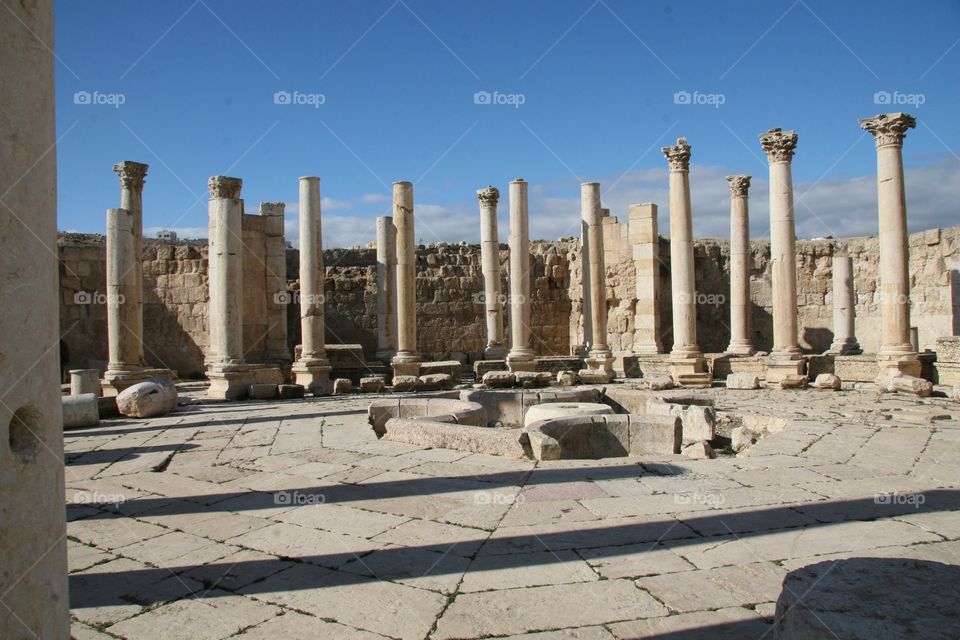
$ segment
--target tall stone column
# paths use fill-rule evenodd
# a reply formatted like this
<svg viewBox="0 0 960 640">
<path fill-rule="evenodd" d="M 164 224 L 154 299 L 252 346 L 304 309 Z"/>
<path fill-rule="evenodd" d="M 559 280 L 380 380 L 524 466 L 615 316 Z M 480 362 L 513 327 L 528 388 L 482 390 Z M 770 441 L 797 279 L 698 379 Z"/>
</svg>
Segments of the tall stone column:
<svg viewBox="0 0 960 640">
<path fill-rule="evenodd" d="M 300 279 L 299 302 L 301 325 L 301 357 L 293 364 L 292 371 L 296 383 L 302 385 L 315 396 L 328 395 L 331 391 L 330 375 L 331 368 L 325 350 L 325 271 L 322 249 L 322 236 L 320 194 L 320 177 L 300 177 L 299 184 L 299 199 Z"/>
<path fill-rule="evenodd" d="M 682 136 L 674 146 L 661 148 L 669 165 L 670 240 L 671 283 L 674 343 L 670 356 L 671 374 L 678 384 L 685 386 L 708 386 L 711 381 L 704 359 L 697 343 L 695 270 L 689 183 L 689 164 L 692 148 Z"/>
<path fill-rule="evenodd" d="M 754 351 L 751 336 L 750 311 L 750 268 L 751 258 L 749 232 L 748 193 L 751 177 L 747 175 L 727 176 L 731 197 L 730 281 L 730 318 L 731 337 L 727 352 L 736 355 L 752 355 Z"/>
<path fill-rule="evenodd" d="M 265 362 L 285 369 L 290 366 L 291 358 L 287 337 L 287 314 L 288 308 L 286 290 L 287 285 L 286 260 L 286 246 L 284 222 L 285 210 L 285 202 L 261 202 L 260 207 L 260 214 L 264 219 L 265 259 L 267 302 L 267 327 L 265 341 Z"/>
<path fill-rule="evenodd" d="M 148 168 L 147 164 L 131 161 L 124 161 L 114 164 L 113 169 L 120 177 L 121 191 L 121 199 L 120 208 L 129 211 L 132 217 L 133 250 L 131 268 L 135 272 L 133 278 L 135 287 L 129 291 L 130 296 L 126 302 L 135 310 L 124 319 L 130 321 L 124 330 L 132 333 L 137 343 L 137 354 L 132 363 L 145 366 L 143 343 L 143 305 L 142 242 L 143 236 L 142 195 L 145 178 Z"/>
<path fill-rule="evenodd" d="M 530 272 L 527 182 L 519 178 L 509 184 L 509 206 L 510 232 L 509 236 L 510 258 L 510 301 L 511 347 L 506 359 L 508 367 L 511 371 L 533 371 L 535 367 L 535 352 L 529 347 L 530 333 Z"/>
<path fill-rule="evenodd" d="M 635 292 L 636 301 L 635 324 L 633 351 L 638 354 L 657 354 L 663 352 L 659 310 L 660 274 L 660 250 L 657 219 L 658 213 L 657 204 L 635 204 L 629 206 L 629 240 L 631 245 L 636 279 Z"/>
<path fill-rule="evenodd" d="M 902 146 L 907 130 L 916 126 L 916 119 L 907 113 L 894 112 L 860 120 L 859 125 L 874 136 L 877 152 L 878 208 L 879 216 L 881 341 L 878 359 L 880 370 L 877 383 L 882 383 L 891 377 L 902 374 L 920 377 L 921 365 L 910 339 L 910 289 L 908 259 L 908 238 L 902 154 Z"/>
<path fill-rule="evenodd" d="M 500 260 L 500 249 L 497 225 L 497 208 L 500 192 L 493 186 L 476 191 L 479 202 L 481 225 L 481 259 L 484 284 L 484 301 L 486 321 L 487 341 L 484 358 L 490 360 L 503 360 L 507 352 L 505 344 L 503 316 L 503 301 L 501 291 Z"/>
<path fill-rule="evenodd" d="M 855 337 L 855 292 L 853 274 L 853 259 L 848 256 L 834 256 L 832 260 L 833 304 L 833 320 L 834 340 L 828 352 L 839 355 L 851 355 L 863 353 Z"/>
<path fill-rule="evenodd" d="M 393 221 L 396 231 L 397 285 L 397 310 L 398 318 L 397 347 L 398 351 L 391 361 L 395 374 L 406 375 L 418 375 L 421 360 L 417 347 L 416 285 L 416 246 L 415 241 L 413 184 L 407 181 L 398 181 L 393 183 Z"/>
<path fill-rule="evenodd" d="M 584 212 L 581 208 L 581 277 L 582 311 L 581 310 L 583 336 L 584 356 L 588 353 L 592 345 L 592 338 L 593 330 L 590 310 L 592 306 L 590 261 L 589 228 L 589 220 L 583 218 Z"/>
<path fill-rule="evenodd" d="M 5 19 L 0 19 L 0 95 L 3 116 L 0 120 L 0 183 L 3 194 L 0 212 L 0 270 L 5 276 L 0 291 L 0 333 L 3 337 L 3 361 L 0 367 L 0 493 L 2 504 L 0 542 L 0 638 L 70 638 L 70 629 L 65 518 L 62 413 L 57 343 L 60 336 L 56 222 L 57 200 L 54 88 L 54 30 L 52 0 L 4 4 Z"/>
<path fill-rule="evenodd" d="M 587 369 L 603 371 L 612 377 L 613 371 L 613 357 L 607 343 L 607 314 L 603 232 L 603 216 L 600 205 L 600 186 L 598 182 L 581 183 L 581 218 L 587 222 L 587 244 L 589 248 L 590 280 L 590 312 L 592 332 L 591 348 L 586 359 Z"/>
<path fill-rule="evenodd" d="M 396 285 L 396 231 L 392 217 L 378 217 L 376 221 L 377 271 L 377 312 L 378 344 L 376 358 L 381 361 L 387 361 L 395 355 L 397 350 L 397 319 L 396 310 L 397 306 Z"/>
<path fill-rule="evenodd" d="M 796 132 L 774 128 L 760 135 L 760 142 L 767 156 L 769 167 L 771 278 L 773 313 L 773 332 L 774 344 L 767 364 L 766 379 L 768 384 L 780 385 L 788 375 L 795 376 L 803 373 L 804 365 L 798 343 L 797 286 L 794 209 L 791 165 L 798 139 Z"/>
<path fill-rule="evenodd" d="M 142 380 L 144 367 L 140 363 L 143 351 L 141 338 L 136 334 L 136 321 L 141 317 L 136 302 L 138 291 L 138 275 L 141 271 L 133 266 L 139 262 L 136 251 L 135 219 L 131 211 L 123 208 L 107 209 L 106 218 L 106 277 L 107 301 L 108 365 L 104 377 L 104 388 L 108 395 L 115 395 L 120 391 Z"/>
</svg>

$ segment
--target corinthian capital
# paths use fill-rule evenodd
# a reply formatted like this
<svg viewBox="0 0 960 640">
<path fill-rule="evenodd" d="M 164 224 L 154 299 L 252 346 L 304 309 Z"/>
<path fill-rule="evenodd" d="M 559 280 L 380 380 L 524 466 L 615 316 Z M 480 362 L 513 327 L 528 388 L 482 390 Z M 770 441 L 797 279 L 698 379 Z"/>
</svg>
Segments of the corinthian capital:
<svg viewBox="0 0 960 640">
<path fill-rule="evenodd" d="M 138 191 L 142 191 L 144 181 L 148 168 L 147 164 L 131 161 L 122 161 L 113 165 L 113 170 L 119 175 L 122 188 Z"/>
<path fill-rule="evenodd" d="M 232 199 L 239 199 L 242 186 L 242 179 L 238 178 L 222 176 L 214 176 L 209 178 L 208 183 L 208 187 L 211 199 L 221 198 Z"/>
<path fill-rule="evenodd" d="M 726 179 L 728 181 L 730 190 L 732 196 L 747 196 L 748 190 L 750 186 L 751 176 L 747 175 L 734 175 L 732 176 L 727 176 Z"/>
<path fill-rule="evenodd" d="M 688 171 L 691 154 L 691 147 L 687 142 L 685 137 L 677 138 L 677 144 L 671 147 L 663 147 L 662 151 L 667 159 L 670 171 Z"/>
<path fill-rule="evenodd" d="M 499 193 L 498 189 L 492 186 L 485 187 L 487 188 L 477 190 L 476 192 L 480 205 L 486 207 L 496 207 L 499 199 Z"/>
<path fill-rule="evenodd" d="M 794 154 L 798 139 L 797 133 L 790 131 L 783 131 L 779 128 L 773 128 L 759 136 L 760 142 L 766 154 L 769 163 L 780 162 L 787 162 L 791 161 Z"/>
<path fill-rule="evenodd" d="M 877 148 L 889 145 L 902 145 L 907 130 L 916 126 L 916 118 L 904 112 L 894 112 L 896 113 L 880 114 L 870 118 L 859 120 L 859 126 L 874 136 Z"/>
</svg>

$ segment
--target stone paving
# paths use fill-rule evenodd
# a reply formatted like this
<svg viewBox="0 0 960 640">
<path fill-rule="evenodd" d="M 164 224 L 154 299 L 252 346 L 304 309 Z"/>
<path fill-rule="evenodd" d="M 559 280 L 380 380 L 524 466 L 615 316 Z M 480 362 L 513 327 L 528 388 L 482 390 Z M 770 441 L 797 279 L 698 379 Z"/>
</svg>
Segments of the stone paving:
<svg viewBox="0 0 960 640">
<path fill-rule="evenodd" d="M 785 574 L 802 566 L 854 557 L 913 558 L 960 566 L 960 405 L 945 398 L 916 399 L 871 391 L 713 391 L 718 408 L 775 413 L 792 419 L 785 431 L 765 437 L 740 455 L 696 461 L 679 456 L 534 463 L 376 440 L 366 421 L 367 395 L 269 403 L 195 404 L 162 418 L 142 421 L 116 420 L 65 435 L 72 630 L 78 640 L 101 638 L 209 638 L 452 639 L 606 640 L 634 638 L 773 638 L 771 620 Z"/>
</svg>

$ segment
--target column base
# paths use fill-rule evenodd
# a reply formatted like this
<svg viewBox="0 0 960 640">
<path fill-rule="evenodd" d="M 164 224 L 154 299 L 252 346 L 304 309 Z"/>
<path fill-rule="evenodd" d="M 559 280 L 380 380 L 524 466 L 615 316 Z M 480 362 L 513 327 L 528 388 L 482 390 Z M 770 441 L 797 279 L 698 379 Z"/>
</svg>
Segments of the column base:
<svg viewBox="0 0 960 640">
<path fill-rule="evenodd" d="M 848 339 L 846 340 L 832 343 L 830 347 L 826 353 L 834 355 L 859 355 L 863 353 L 861 347 L 855 339 Z"/>
<path fill-rule="evenodd" d="M 689 388 L 709 388 L 712 383 L 712 377 L 707 368 L 705 359 L 700 355 L 689 357 L 681 355 L 671 355 L 668 361 L 670 374 L 674 381 L 679 386 Z"/>
<path fill-rule="evenodd" d="M 138 383 L 154 377 L 164 377 L 176 380 L 177 376 L 176 372 L 168 369 L 136 368 L 137 369 L 114 370 L 109 369 L 105 372 L 101 387 L 103 397 L 110 397 L 115 396 L 125 389 Z"/>
<path fill-rule="evenodd" d="M 332 369 L 327 360 L 301 360 L 294 363 L 291 368 L 291 375 L 294 383 L 303 386 L 306 391 L 316 397 L 330 395 L 332 391 L 332 382 L 329 375 Z"/>
<path fill-rule="evenodd" d="M 771 355 L 767 362 L 765 378 L 768 385 L 777 387 L 784 388 L 788 385 L 792 388 L 795 384 L 797 376 L 803 376 L 805 372 L 805 364 L 802 358 L 789 355 L 779 356 L 775 355 Z"/>
<path fill-rule="evenodd" d="M 506 363 L 508 368 L 511 372 L 526 371 L 536 371 L 535 353 L 529 349 L 513 349 L 506 355 Z"/>
<path fill-rule="evenodd" d="M 500 346 L 488 346 L 483 353 L 483 360 L 504 360 L 507 355 L 507 351 L 506 347 Z"/>
<path fill-rule="evenodd" d="M 395 357 L 397 352 L 391 349 L 389 350 L 378 350 L 375 354 L 375 360 L 384 363 L 388 363 Z"/>
<path fill-rule="evenodd" d="M 614 373 L 614 359 L 610 350 L 591 350 L 585 360 L 586 368 L 591 371 L 601 371 L 608 374 L 612 377 Z"/>
<path fill-rule="evenodd" d="M 886 387 L 889 382 L 890 378 L 903 375 L 904 376 L 921 377 L 922 369 L 922 364 L 918 358 L 916 353 L 908 353 L 886 354 L 880 353 L 877 358 L 877 362 L 879 370 L 876 380 L 877 385 Z"/>
<path fill-rule="evenodd" d="M 724 353 L 731 355 L 750 356 L 755 352 L 751 341 L 747 340 L 737 340 L 735 341 L 731 341 Z"/>
<path fill-rule="evenodd" d="M 249 385 L 254 383 L 254 375 L 247 364 L 231 364 L 213 363 L 207 373 L 210 384 L 207 395 L 210 399 L 233 400 L 245 399 L 248 395 Z"/>
</svg>

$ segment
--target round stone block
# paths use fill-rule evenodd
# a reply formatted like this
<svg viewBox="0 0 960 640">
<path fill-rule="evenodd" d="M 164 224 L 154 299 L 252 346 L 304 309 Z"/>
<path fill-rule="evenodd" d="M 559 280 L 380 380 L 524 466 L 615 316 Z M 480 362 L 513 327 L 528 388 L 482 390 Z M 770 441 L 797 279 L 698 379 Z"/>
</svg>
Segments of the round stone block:
<svg viewBox="0 0 960 640">
<path fill-rule="evenodd" d="M 63 410 L 63 425 L 65 429 L 93 426 L 97 425 L 99 421 L 98 398 L 95 393 L 88 393 L 78 395 L 62 396 Z"/>
<path fill-rule="evenodd" d="M 529 408 L 524 415 L 524 427 L 539 421 L 553 418 L 583 415 L 601 415 L 614 413 L 613 408 L 605 404 L 595 403 L 563 402 L 559 403 L 547 403 L 535 405 Z"/>
</svg>

